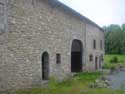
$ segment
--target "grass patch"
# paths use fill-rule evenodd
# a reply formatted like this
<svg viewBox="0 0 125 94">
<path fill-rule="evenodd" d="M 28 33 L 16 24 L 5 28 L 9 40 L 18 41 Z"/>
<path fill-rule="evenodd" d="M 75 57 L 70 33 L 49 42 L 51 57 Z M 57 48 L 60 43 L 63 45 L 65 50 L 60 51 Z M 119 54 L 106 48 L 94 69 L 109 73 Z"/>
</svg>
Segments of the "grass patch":
<svg viewBox="0 0 125 94">
<path fill-rule="evenodd" d="M 119 65 L 123 65 L 121 66 L 125 67 L 125 55 L 105 55 L 104 59 L 105 65 L 104 63 L 103 68 L 108 69 L 114 68 L 118 66 Z M 118 58 L 117 59 L 117 60 L 114 59 Z M 118 62 L 115 62 L 116 61 Z"/>
<path fill-rule="evenodd" d="M 41 94 L 41 92 L 43 92 L 42 88 L 31 88 L 33 89 L 29 89 L 17 90 L 12 93 L 16 94 Z M 45 91 L 44 90 L 44 92 L 45 92 Z"/>
<path fill-rule="evenodd" d="M 108 89 L 104 88 L 100 88 L 92 89 L 90 87 L 91 82 L 93 82 L 103 74 L 99 72 L 93 72 L 91 73 L 87 72 L 85 73 L 81 73 L 74 75 L 74 77 L 67 79 L 61 82 L 57 82 L 56 80 L 52 79 L 49 81 L 49 87 L 47 88 L 35 88 L 23 90 L 18 90 L 14 93 L 12 94 L 122 94 L 120 90 L 119 91 L 115 91 Z"/>
<path fill-rule="evenodd" d="M 104 60 L 104 62 L 109 63 L 110 63 L 111 59 L 115 57 L 119 58 L 118 59 L 118 62 L 121 63 L 125 63 L 125 55 L 121 55 L 115 54 L 117 55 L 105 55 Z"/>
<path fill-rule="evenodd" d="M 74 75 L 74 79 L 78 78 L 76 79 L 79 81 L 91 81 L 91 82 L 96 80 L 99 76 L 101 76 L 102 73 L 100 72 L 84 72 L 86 73 L 81 73 Z"/>
</svg>

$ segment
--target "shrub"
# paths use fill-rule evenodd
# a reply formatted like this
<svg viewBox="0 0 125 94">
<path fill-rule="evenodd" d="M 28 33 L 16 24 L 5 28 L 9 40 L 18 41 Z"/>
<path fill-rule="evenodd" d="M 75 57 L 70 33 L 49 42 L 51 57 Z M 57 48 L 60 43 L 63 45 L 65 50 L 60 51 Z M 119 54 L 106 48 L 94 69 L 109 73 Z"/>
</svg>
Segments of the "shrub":
<svg viewBox="0 0 125 94">
<path fill-rule="evenodd" d="M 110 63 L 105 63 L 102 67 L 102 69 L 110 69 L 113 65 Z"/>
<path fill-rule="evenodd" d="M 110 63 L 118 63 L 118 58 L 119 57 L 115 56 L 110 60 Z"/>
</svg>

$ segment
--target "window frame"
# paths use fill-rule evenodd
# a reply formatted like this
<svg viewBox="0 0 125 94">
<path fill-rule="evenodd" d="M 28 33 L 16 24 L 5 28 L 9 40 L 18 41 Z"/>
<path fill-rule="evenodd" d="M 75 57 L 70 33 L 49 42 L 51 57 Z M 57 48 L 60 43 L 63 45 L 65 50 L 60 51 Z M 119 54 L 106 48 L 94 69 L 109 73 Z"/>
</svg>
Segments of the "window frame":
<svg viewBox="0 0 125 94">
<path fill-rule="evenodd" d="M 61 55 L 62 54 L 58 53 L 56 55 L 56 64 L 61 64 Z"/>
<path fill-rule="evenodd" d="M 89 62 L 93 62 L 93 55 L 91 53 L 89 56 Z"/>
<path fill-rule="evenodd" d="M 103 47 L 103 43 L 101 39 L 100 41 L 100 48 L 102 51 Z"/>
<path fill-rule="evenodd" d="M 93 43 L 93 49 L 96 49 L 96 40 L 94 38 Z"/>
<path fill-rule="evenodd" d="M 4 16 L 4 3 L 1 3 L 0 1 L 0 16 Z"/>
</svg>

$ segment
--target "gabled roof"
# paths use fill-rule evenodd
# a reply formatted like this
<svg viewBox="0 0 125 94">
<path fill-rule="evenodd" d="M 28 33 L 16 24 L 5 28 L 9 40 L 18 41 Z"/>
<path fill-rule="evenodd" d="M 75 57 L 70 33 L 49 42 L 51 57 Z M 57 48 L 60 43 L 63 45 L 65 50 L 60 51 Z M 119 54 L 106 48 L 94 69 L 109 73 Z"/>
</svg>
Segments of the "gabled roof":
<svg viewBox="0 0 125 94">
<path fill-rule="evenodd" d="M 82 20 L 88 23 L 88 24 L 92 24 L 94 26 L 98 28 L 102 31 L 104 31 L 101 27 L 86 17 L 82 15 L 76 11 L 69 7 L 57 0 L 48 0 L 48 2 L 52 7 L 56 7 L 62 9 L 67 12 L 71 13 L 72 15 L 77 17 Z"/>
</svg>

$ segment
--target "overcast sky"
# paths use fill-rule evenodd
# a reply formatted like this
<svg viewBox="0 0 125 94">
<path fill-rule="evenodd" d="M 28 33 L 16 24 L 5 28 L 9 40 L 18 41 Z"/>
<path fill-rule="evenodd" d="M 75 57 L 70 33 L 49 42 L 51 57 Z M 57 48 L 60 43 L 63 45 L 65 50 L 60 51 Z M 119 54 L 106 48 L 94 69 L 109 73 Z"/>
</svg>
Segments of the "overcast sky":
<svg viewBox="0 0 125 94">
<path fill-rule="evenodd" d="M 96 23 L 101 26 L 112 24 L 117 24 L 121 25 L 121 24 L 125 23 L 125 0 L 58 0 L 64 3 L 69 6 L 83 15 L 87 17 Z"/>
</svg>

